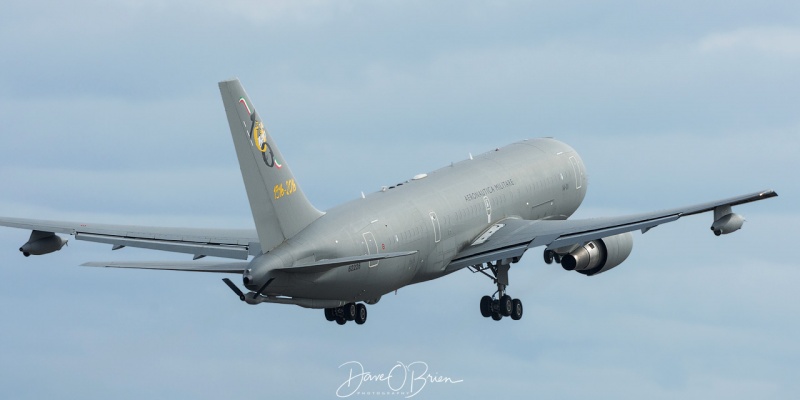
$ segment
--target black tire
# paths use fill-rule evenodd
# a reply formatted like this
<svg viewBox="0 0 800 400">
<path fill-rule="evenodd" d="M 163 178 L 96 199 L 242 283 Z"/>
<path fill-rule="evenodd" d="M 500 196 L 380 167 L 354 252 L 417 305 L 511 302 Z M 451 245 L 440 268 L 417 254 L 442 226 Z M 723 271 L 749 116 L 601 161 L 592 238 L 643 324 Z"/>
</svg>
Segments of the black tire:
<svg viewBox="0 0 800 400">
<path fill-rule="evenodd" d="M 365 323 L 367 319 L 367 309 L 365 305 L 361 303 L 360 303 L 356 305 L 356 312 L 355 319 L 354 319 L 357 324 L 361 325 Z"/>
<path fill-rule="evenodd" d="M 503 317 L 502 315 L 496 312 L 493 312 L 491 316 L 492 319 L 496 321 L 500 321 Z"/>
<path fill-rule="evenodd" d="M 514 299 L 512 303 L 513 303 L 513 310 L 511 316 L 512 320 L 520 320 L 522 317 L 523 313 L 523 309 L 521 300 L 517 299 Z"/>
<path fill-rule="evenodd" d="M 481 298 L 480 305 L 480 311 L 482 316 L 487 318 L 491 316 L 492 312 L 492 300 L 490 296 L 484 296 Z"/>
<path fill-rule="evenodd" d="M 349 321 L 353 321 L 355 319 L 356 315 L 356 304 L 354 303 L 349 303 L 342 307 L 343 311 L 344 318 Z"/>
<path fill-rule="evenodd" d="M 344 325 L 347 321 L 343 316 L 337 316 L 336 318 L 336 322 L 340 325 Z"/>
<path fill-rule="evenodd" d="M 504 295 L 500 298 L 499 305 L 499 313 L 504 316 L 510 316 L 513 311 L 513 302 L 512 298 L 508 295 Z"/>
<path fill-rule="evenodd" d="M 544 250 L 543 256 L 546 264 L 552 264 L 554 260 L 554 252 L 551 250 Z"/>
<path fill-rule="evenodd" d="M 337 318 L 336 317 L 335 309 L 331 308 L 325 308 L 324 311 L 325 317 L 327 321 L 333 321 Z"/>
</svg>

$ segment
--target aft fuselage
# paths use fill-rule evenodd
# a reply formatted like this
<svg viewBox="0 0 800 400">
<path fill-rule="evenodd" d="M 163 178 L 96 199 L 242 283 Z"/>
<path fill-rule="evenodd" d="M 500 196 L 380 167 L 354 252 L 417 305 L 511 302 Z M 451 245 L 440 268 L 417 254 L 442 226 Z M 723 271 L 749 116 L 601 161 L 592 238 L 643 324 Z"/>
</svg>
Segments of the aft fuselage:
<svg viewBox="0 0 800 400">
<path fill-rule="evenodd" d="M 301 232 L 268 253 L 255 258 L 251 263 L 252 280 L 246 287 L 255 291 L 269 278 L 275 278 L 264 294 L 300 299 L 331 300 L 350 302 L 377 300 L 382 295 L 407 285 L 437 278 L 450 273 L 446 267 L 458 252 L 471 244 L 474 239 L 493 224 L 506 218 L 536 219 L 567 219 L 578 208 L 585 196 L 587 184 L 585 168 L 579 156 L 570 146 L 553 139 L 545 138 L 522 141 L 491 151 L 394 185 L 331 209 Z M 273 270 L 299 263 L 359 255 L 387 253 L 416 250 L 414 255 L 378 261 L 359 263 L 318 273 L 292 273 Z"/>
</svg>

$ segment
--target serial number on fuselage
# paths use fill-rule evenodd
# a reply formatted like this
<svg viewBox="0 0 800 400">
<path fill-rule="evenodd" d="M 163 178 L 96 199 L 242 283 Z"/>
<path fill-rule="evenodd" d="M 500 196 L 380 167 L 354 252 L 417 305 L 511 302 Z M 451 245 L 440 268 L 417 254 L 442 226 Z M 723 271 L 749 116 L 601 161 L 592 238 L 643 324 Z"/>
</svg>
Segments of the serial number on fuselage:
<svg viewBox="0 0 800 400">
<path fill-rule="evenodd" d="M 361 268 L 361 264 L 359 263 L 354 264 L 348 265 L 348 272 L 352 272 L 360 269 Z"/>
</svg>

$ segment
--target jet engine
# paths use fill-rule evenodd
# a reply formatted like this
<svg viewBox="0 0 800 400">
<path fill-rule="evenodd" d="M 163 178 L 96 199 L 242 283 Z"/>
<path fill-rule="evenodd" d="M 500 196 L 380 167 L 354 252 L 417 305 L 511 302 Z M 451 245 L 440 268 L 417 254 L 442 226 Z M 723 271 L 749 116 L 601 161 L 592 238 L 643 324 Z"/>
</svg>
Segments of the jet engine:
<svg viewBox="0 0 800 400">
<path fill-rule="evenodd" d="M 604 272 L 621 264 L 631 253 L 633 244 L 632 233 L 625 233 L 591 241 L 580 247 L 561 257 L 561 264 L 564 269 L 569 270 L 574 270 L 582 274 L 589 276 Z"/>
<path fill-rule="evenodd" d="M 66 245 L 68 241 L 56 235 L 52 232 L 32 231 L 31 235 L 28 241 L 18 249 L 26 257 L 33 255 L 41 255 L 51 253 L 62 249 L 64 245 Z"/>
</svg>

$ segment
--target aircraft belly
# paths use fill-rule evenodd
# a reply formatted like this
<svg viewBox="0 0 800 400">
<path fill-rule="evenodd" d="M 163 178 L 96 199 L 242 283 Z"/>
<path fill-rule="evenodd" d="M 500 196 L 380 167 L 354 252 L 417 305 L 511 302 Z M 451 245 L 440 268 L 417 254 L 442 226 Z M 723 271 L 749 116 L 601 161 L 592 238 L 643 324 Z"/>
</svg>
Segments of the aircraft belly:
<svg viewBox="0 0 800 400">
<path fill-rule="evenodd" d="M 413 267 L 416 262 L 416 255 L 401 257 L 394 259 L 383 260 L 376 266 L 369 269 L 364 262 L 361 268 L 353 267 L 344 267 L 322 273 L 311 274 L 305 273 L 290 274 L 283 282 L 274 286 L 270 294 L 292 297 L 323 300 L 363 301 L 376 298 L 395 290 L 409 283 L 413 274 Z"/>
<path fill-rule="evenodd" d="M 384 294 L 391 292 L 412 282 L 421 261 L 427 258 L 417 254 L 407 256 L 382 260 L 372 267 L 366 262 L 341 267 L 318 273 L 283 273 L 282 278 L 276 280 L 268 294 L 290 297 L 325 300 L 363 301 L 377 298 Z M 407 248 L 418 248 L 411 243 Z M 405 250 L 403 246 L 392 251 Z"/>
</svg>

